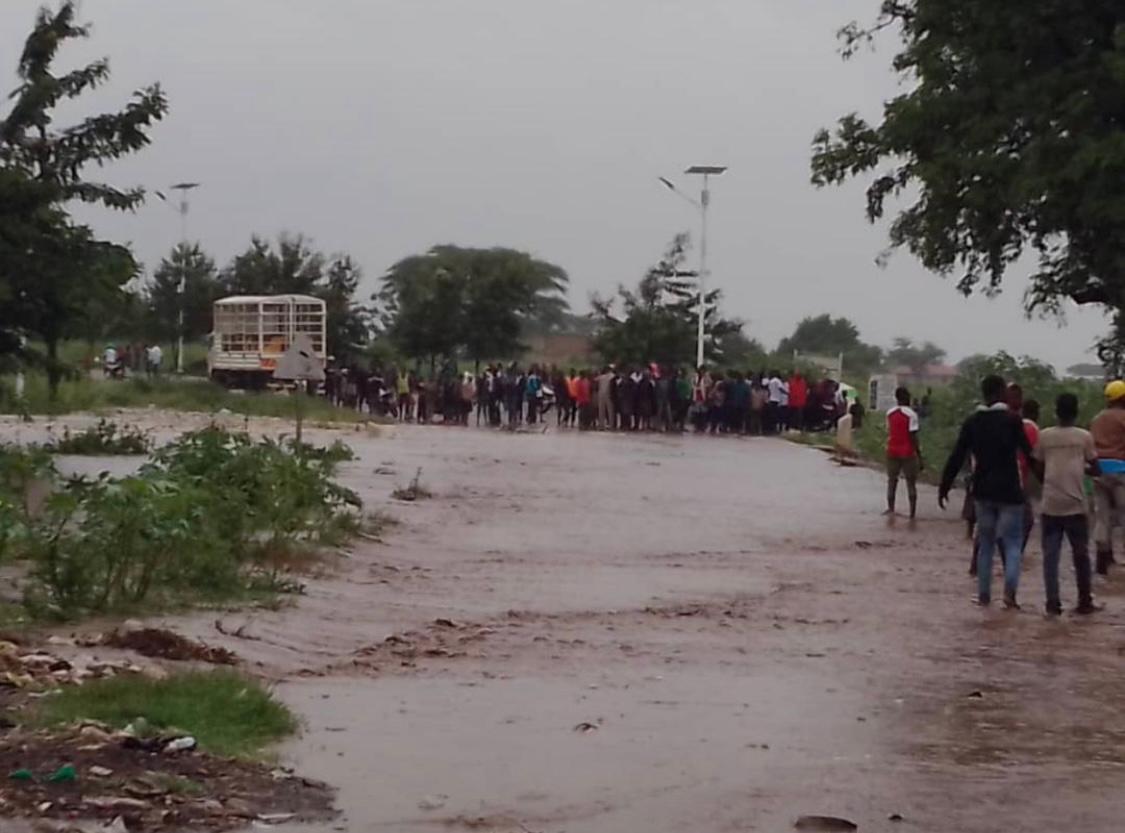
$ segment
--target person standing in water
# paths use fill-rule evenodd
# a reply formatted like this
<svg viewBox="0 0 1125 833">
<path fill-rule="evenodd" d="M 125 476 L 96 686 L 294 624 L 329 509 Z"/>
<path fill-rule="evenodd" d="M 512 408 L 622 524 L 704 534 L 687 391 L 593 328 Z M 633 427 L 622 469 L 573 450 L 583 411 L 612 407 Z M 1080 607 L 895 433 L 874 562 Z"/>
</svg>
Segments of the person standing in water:
<svg viewBox="0 0 1125 833">
<path fill-rule="evenodd" d="M 905 480 L 910 509 L 910 518 L 915 519 L 917 511 L 917 479 L 923 464 L 919 438 L 920 422 L 918 414 L 910 407 L 911 399 L 909 389 L 900 386 L 895 392 L 896 406 L 887 411 L 886 418 L 888 439 L 886 448 L 887 462 L 887 515 L 895 515 L 898 483 L 900 477 Z"/>
<path fill-rule="evenodd" d="M 1056 402 L 1057 427 L 1049 428 L 1041 432 L 1030 464 L 1043 484 L 1041 525 L 1042 531 L 1043 565 L 1047 615 L 1058 616 L 1062 613 L 1059 585 L 1059 562 L 1064 534 L 1071 544 L 1078 595 L 1076 614 L 1087 615 L 1097 611 L 1092 598 L 1087 505 L 1084 485 L 1087 473 L 1094 476 L 1100 473 L 1094 441 L 1090 433 L 1075 426 L 1078 415 L 1078 401 L 1076 395 L 1067 393 L 1059 396 Z"/>
<path fill-rule="evenodd" d="M 1096 568 L 1099 575 L 1108 575 L 1110 565 L 1114 563 L 1112 541 L 1115 516 L 1125 508 L 1125 382 L 1116 380 L 1109 383 L 1105 388 L 1106 407 L 1095 417 L 1090 427 L 1099 459 L 1100 474 L 1094 481 L 1095 513 Z"/>
<path fill-rule="evenodd" d="M 992 562 L 998 538 L 1004 542 L 1007 555 L 1005 567 L 1004 604 L 1007 609 L 1018 609 L 1017 595 L 1019 586 L 1023 531 L 1024 495 L 1020 479 L 1018 455 L 1021 451 L 1030 458 L 1032 450 L 1020 418 L 1011 412 L 1005 400 L 1006 390 L 1004 380 L 995 375 L 984 378 L 981 388 L 984 404 L 963 423 L 956 445 L 945 466 L 939 491 L 939 505 L 945 510 L 954 482 L 971 453 L 975 463 L 972 486 L 975 502 L 979 541 L 978 560 L 978 604 L 986 606 L 991 603 Z"/>
</svg>

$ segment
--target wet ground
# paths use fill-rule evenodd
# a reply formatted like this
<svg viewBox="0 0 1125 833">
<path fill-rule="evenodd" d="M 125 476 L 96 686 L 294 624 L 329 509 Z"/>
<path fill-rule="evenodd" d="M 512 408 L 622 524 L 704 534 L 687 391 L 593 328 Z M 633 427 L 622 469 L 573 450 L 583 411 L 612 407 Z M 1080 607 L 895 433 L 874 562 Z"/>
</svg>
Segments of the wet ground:
<svg viewBox="0 0 1125 833">
<path fill-rule="evenodd" d="M 819 452 L 773 440 L 603 436 L 548 431 L 522 434 L 407 426 L 376 436 L 357 431 L 347 438 L 362 458 L 343 467 L 342 477 L 369 505 L 400 520 L 381 543 L 359 541 L 332 576 L 311 581 L 297 608 L 164 619 L 185 634 L 230 648 L 261 674 L 281 681 L 279 691 L 305 718 L 308 730 L 281 752 L 302 774 L 338 785 L 342 818 L 328 826 L 274 828 L 282 832 L 495 830 L 501 833 L 658 833 L 789 830 L 799 814 L 850 818 L 864 831 L 1120 830 L 1125 808 L 1125 578 L 1095 588 L 1108 610 L 1091 620 L 1044 620 L 1038 547 L 1033 543 L 1024 575 L 1021 614 L 971 607 L 965 534 L 954 513 L 941 513 L 927 490 L 918 523 L 882 519 L 883 483 L 875 471 L 836 468 Z M 389 497 L 419 470 L 434 499 L 399 504 Z M 1070 568 L 1064 570 L 1064 599 L 1074 601 Z"/>
</svg>

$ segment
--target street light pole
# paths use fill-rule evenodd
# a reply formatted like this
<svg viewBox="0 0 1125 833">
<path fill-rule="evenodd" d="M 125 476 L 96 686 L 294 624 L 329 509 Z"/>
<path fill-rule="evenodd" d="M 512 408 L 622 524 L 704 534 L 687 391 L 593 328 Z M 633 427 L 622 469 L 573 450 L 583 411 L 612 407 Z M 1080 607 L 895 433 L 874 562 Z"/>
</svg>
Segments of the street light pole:
<svg viewBox="0 0 1125 833">
<path fill-rule="evenodd" d="M 699 296 L 697 312 L 697 336 L 696 367 L 703 366 L 705 357 L 705 336 L 706 296 L 709 273 L 707 266 L 708 228 L 708 211 L 710 203 L 710 177 L 720 175 L 728 169 L 723 166 L 693 166 L 686 170 L 686 174 L 703 176 L 701 199 L 697 201 L 682 192 L 669 180 L 663 177 L 659 177 L 660 182 L 683 199 L 698 209 L 701 214 L 700 267 L 698 274 Z"/>
<path fill-rule="evenodd" d="M 178 299 L 178 312 L 176 374 L 182 375 L 184 371 L 184 297 L 186 289 L 186 272 L 187 268 L 185 260 L 187 252 L 187 218 L 189 210 L 188 192 L 200 187 L 200 183 L 182 182 L 171 186 L 169 190 L 178 191 L 180 195 L 178 204 L 174 209 L 180 214 L 181 224 L 181 249 L 180 278 L 177 289 Z M 167 201 L 167 197 L 157 190 L 156 195 L 161 199 Z"/>
<path fill-rule="evenodd" d="M 706 297 L 708 282 L 710 275 L 707 264 L 708 228 L 708 211 L 710 203 L 710 177 L 720 175 L 728 169 L 722 166 L 692 166 L 684 172 L 690 175 L 700 175 L 704 178 L 700 201 L 701 221 L 700 262 L 696 367 L 704 366 L 705 352 L 705 323 L 707 304 Z"/>
</svg>

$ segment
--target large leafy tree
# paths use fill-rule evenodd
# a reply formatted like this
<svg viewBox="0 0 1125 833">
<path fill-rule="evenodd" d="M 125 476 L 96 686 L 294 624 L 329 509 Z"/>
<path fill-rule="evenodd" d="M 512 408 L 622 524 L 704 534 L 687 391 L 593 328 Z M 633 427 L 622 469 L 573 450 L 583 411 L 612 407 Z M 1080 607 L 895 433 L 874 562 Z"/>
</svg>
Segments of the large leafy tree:
<svg viewBox="0 0 1125 833">
<path fill-rule="evenodd" d="M 167 257 L 162 259 L 145 291 L 151 322 L 156 333 L 179 333 L 179 318 L 181 307 L 183 311 L 183 337 L 188 340 L 199 339 L 211 331 L 213 302 L 221 293 L 215 261 L 196 244 L 181 243 L 175 246 Z"/>
<path fill-rule="evenodd" d="M 565 293 L 569 277 L 561 267 L 508 248 L 467 248 L 442 244 L 421 255 L 404 258 L 388 270 L 376 299 L 380 305 L 383 326 L 400 351 L 410 357 L 430 359 L 432 365 L 439 358 L 452 358 L 462 351 L 473 360 L 509 358 L 522 351 L 521 336 L 527 326 L 548 327 L 562 319 L 567 309 Z"/>
<path fill-rule="evenodd" d="M 864 373 L 873 369 L 882 361 L 882 351 L 877 347 L 862 342 L 858 327 L 846 317 L 833 317 L 827 313 L 813 317 L 807 317 L 799 322 L 791 336 L 782 339 L 778 348 L 778 354 L 788 357 L 795 352 L 814 355 L 831 356 L 843 354 L 845 371 Z"/>
<path fill-rule="evenodd" d="M 312 294 L 323 285 L 326 258 L 323 254 L 313 249 L 311 243 L 301 235 L 283 234 L 279 236 L 276 247 L 264 238 L 254 235 L 246 251 L 236 256 L 221 275 L 221 287 L 227 295 Z"/>
<path fill-rule="evenodd" d="M 892 64 L 903 80 L 904 91 L 885 104 L 881 120 L 873 124 L 853 113 L 814 138 L 813 183 L 824 186 L 856 177 L 867 179 L 867 217 L 873 222 L 884 216 L 892 197 L 909 200 L 889 227 L 892 247 L 905 247 L 929 268 L 943 275 L 955 275 L 961 292 L 998 292 L 1007 269 L 1029 249 L 1038 257 L 1026 299 L 1029 308 L 1054 309 L 1065 299 L 1125 310 L 1125 7 L 1120 0 L 883 0 L 878 21 L 866 28 L 853 24 L 842 31 L 845 56 L 873 40 L 881 30 L 895 31 L 902 45 Z"/>
<path fill-rule="evenodd" d="M 653 362 L 669 365 L 693 362 L 697 342 L 699 293 L 696 273 L 686 269 L 689 235 L 681 234 L 673 240 L 658 263 L 649 269 L 635 289 L 619 286 L 615 297 L 604 298 L 597 296 L 590 298 L 594 316 L 598 326 L 594 344 L 597 351 L 606 360 L 637 364 Z M 722 345 L 731 343 L 728 337 L 741 332 L 742 323 L 721 317 L 718 307 L 722 292 L 714 290 L 708 293 L 704 323 L 705 333 L 705 356 L 710 361 L 723 362 Z"/>
<path fill-rule="evenodd" d="M 56 108 L 66 100 L 78 98 L 109 79 L 109 62 L 104 58 L 60 75 L 52 71 L 59 49 L 67 42 L 89 36 L 89 28 L 76 22 L 75 3 L 68 0 L 54 9 L 41 9 L 17 63 L 18 85 L 11 95 L 12 105 L 0 124 L 0 266 L 0 349 L 9 348 L 27 335 L 40 338 L 46 346 L 46 363 L 52 396 L 64 370 L 58 359 L 58 343 L 79 329 L 93 299 L 105 305 L 121 294 L 123 285 L 135 274 L 136 266 L 126 248 L 96 239 L 88 228 L 74 223 L 64 209 L 72 199 L 127 211 L 136 207 L 145 199 L 142 188 L 122 189 L 84 176 L 90 165 L 99 167 L 144 148 L 149 142 L 149 129 L 167 113 L 167 102 L 158 84 L 139 90 L 122 111 L 92 116 L 64 128 L 55 126 Z"/>
<path fill-rule="evenodd" d="M 219 284 L 222 295 L 256 295 L 301 294 L 320 298 L 326 302 L 328 349 L 338 360 L 345 362 L 363 353 L 371 335 L 373 317 L 371 311 L 356 303 L 355 296 L 362 277 L 361 271 L 349 255 L 338 255 L 330 258 L 315 248 L 305 236 L 282 233 L 275 245 L 262 237 L 254 236 L 248 249 L 235 257 L 219 277 Z"/>
</svg>

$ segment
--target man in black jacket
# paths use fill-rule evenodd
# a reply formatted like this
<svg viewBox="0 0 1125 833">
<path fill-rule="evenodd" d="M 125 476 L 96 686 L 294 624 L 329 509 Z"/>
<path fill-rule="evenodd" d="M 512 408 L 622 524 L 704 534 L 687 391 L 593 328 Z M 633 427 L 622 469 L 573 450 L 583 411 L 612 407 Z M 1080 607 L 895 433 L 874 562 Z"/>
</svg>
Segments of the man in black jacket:
<svg viewBox="0 0 1125 833">
<path fill-rule="evenodd" d="M 1025 434 L 1019 414 L 1013 414 L 1005 402 L 1005 381 L 997 376 L 989 376 L 982 381 L 982 393 L 985 404 L 964 422 L 956 445 L 944 469 L 939 495 L 939 505 L 944 509 L 954 482 L 970 454 L 973 460 L 972 491 L 975 501 L 979 540 L 978 563 L 978 601 L 983 606 L 991 602 L 992 560 L 998 540 L 1002 541 L 1006 552 L 1004 605 L 1009 609 L 1018 609 L 1017 598 L 1023 537 L 1024 495 L 1020 479 L 1018 452 L 1022 451 L 1030 460 L 1032 450 Z"/>
</svg>

